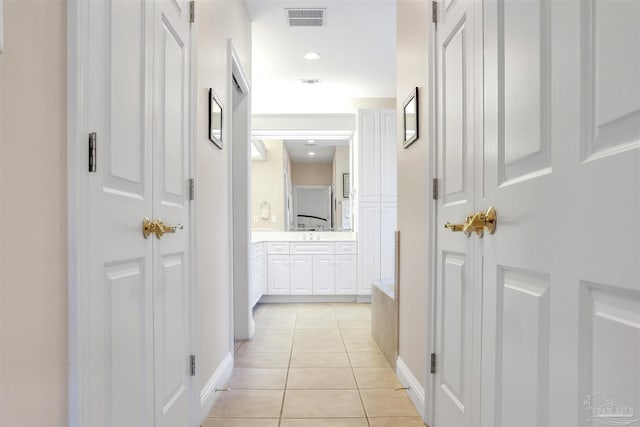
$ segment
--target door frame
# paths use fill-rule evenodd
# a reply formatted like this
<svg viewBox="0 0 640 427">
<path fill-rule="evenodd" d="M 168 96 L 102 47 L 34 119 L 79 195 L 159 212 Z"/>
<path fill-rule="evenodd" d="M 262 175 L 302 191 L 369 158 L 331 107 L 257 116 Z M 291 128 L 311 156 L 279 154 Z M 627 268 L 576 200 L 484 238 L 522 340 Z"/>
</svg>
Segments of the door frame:
<svg viewBox="0 0 640 427">
<path fill-rule="evenodd" d="M 430 373 L 430 355 L 436 351 L 436 302 L 437 230 L 437 201 L 433 183 L 426 183 L 428 200 L 425 219 L 427 232 L 426 239 L 427 244 L 426 253 L 426 269 L 428 273 L 426 279 L 426 307 L 428 311 L 426 328 L 425 377 L 425 396 L 423 420 L 427 424 L 433 427 L 435 405 L 434 401 L 435 387 L 434 375 Z M 427 85 L 420 100 L 427 109 L 426 140 L 429 141 L 427 168 L 427 176 L 438 180 L 437 120 L 437 107 L 438 103 L 437 90 L 437 43 L 436 36 L 437 24 L 433 22 L 433 8 L 427 7 L 427 60 L 426 81 Z M 438 181 L 437 186 L 439 191 L 440 186 Z M 424 94 L 434 94 L 430 96 Z"/>
<path fill-rule="evenodd" d="M 233 40 L 228 38 L 227 45 L 227 103 L 226 126 L 228 137 L 228 148 L 227 152 L 229 168 L 228 185 L 228 191 L 230 196 L 229 211 L 230 223 L 228 229 L 229 252 L 230 260 L 229 265 L 230 323 L 230 349 L 234 349 L 234 340 L 237 331 L 243 339 L 251 338 L 255 331 L 255 326 L 250 299 L 251 291 L 251 271 L 250 264 L 251 224 L 250 219 L 251 197 L 251 158 L 250 154 L 251 134 L 251 85 L 238 54 L 234 47 Z M 235 75 L 238 84 L 245 95 L 247 104 L 246 119 L 247 156 L 245 160 L 247 164 L 247 175 L 237 176 L 233 165 L 234 160 L 233 133 L 233 90 L 233 79 Z M 234 233 L 234 228 L 241 217 L 245 217 L 248 236 L 246 243 L 246 259 L 238 260 L 234 254 L 235 246 L 243 243 L 241 237 Z M 233 188 L 234 178 L 241 179 L 243 178 L 247 186 L 246 202 L 247 212 L 238 212 L 235 206 L 235 198 Z M 246 281 L 234 274 L 236 262 L 244 262 L 246 266 Z M 237 291 L 246 297 L 246 301 L 235 301 L 234 296 Z M 237 330 L 236 319 L 240 315 L 242 320 L 242 331 Z"/>
<path fill-rule="evenodd" d="M 88 285 L 89 271 L 89 232 L 91 224 L 89 218 L 89 182 L 87 174 L 88 145 L 87 140 L 89 131 L 87 109 L 89 29 L 89 0 L 79 0 L 68 3 L 67 55 L 67 210 L 68 331 L 69 370 L 68 377 L 68 407 L 69 427 L 80 427 L 88 424 L 88 410 L 91 400 L 89 390 L 91 372 L 89 343 L 90 325 L 89 289 Z M 191 226 L 189 232 L 191 257 L 189 267 L 191 280 L 189 293 L 191 310 L 190 323 L 190 343 L 192 354 L 199 356 L 199 304 L 197 280 L 197 207 L 195 199 L 189 205 Z M 196 175 L 197 99 L 197 50 L 196 23 L 191 23 L 190 51 L 189 120 L 189 145 L 190 175 L 193 179 Z M 199 424 L 199 376 L 195 375 L 191 384 L 190 397 L 190 418 L 193 426 Z"/>
</svg>

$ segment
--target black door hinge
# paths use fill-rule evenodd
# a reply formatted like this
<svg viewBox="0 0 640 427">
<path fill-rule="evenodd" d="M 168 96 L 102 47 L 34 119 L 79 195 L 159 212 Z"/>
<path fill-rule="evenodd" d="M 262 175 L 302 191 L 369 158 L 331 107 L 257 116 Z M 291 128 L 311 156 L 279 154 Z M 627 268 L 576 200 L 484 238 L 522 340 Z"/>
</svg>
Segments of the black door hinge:
<svg viewBox="0 0 640 427">
<path fill-rule="evenodd" d="M 437 17 L 438 9 L 437 3 L 435 0 L 433 1 L 432 2 L 432 22 L 437 24 L 438 20 L 438 15 Z"/>
<path fill-rule="evenodd" d="M 188 182 L 188 192 L 189 200 L 192 201 L 195 199 L 195 180 L 194 178 L 190 178 Z"/>
<path fill-rule="evenodd" d="M 432 183 L 432 196 L 433 200 L 438 200 L 438 196 L 439 196 L 438 192 L 439 182 L 437 178 L 433 178 Z"/>
<path fill-rule="evenodd" d="M 97 133 L 92 131 L 89 135 L 88 163 L 88 172 L 97 172 Z"/>
<path fill-rule="evenodd" d="M 193 0 L 189 2 L 189 21 L 190 23 L 194 23 L 195 21 L 195 0 L 194 2 Z"/>
<path fill-rule="evenodd" d="M 436 372 L 436 355 L 435 353 L 431 353 L 430 358 L 430 372 L 431 374 L 435 374 Z"/>
<path fill-rule="evenodd" d="M 196 356 L 194 355 L 190 355 L 190 374 L 191 376 L 195 376 L 196 374 Z"/>
</svg>

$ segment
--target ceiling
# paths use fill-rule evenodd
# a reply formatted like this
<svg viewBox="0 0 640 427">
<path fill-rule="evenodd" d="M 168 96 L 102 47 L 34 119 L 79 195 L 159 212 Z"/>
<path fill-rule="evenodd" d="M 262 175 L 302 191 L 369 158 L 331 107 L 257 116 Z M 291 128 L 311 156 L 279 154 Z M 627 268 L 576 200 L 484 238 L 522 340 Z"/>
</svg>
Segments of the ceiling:
<svg viewBox="0 0 640 427">
<path fill-rule="evenodd" d="M 252 111 L 257 114 L 308 111 L 317 106 L 338 103 L 343 99 L 362 98 L 394 98 L 396 82 L 396 35 L 395 0 L 245 0 L 252 22 Z M 324 8 L 325 25 L 321 27 L 289 27 L 286 8 Z M 302 58 L 307 52 L 315 52 L 321 55 L 320 59 L 310 60 Z M 319 83 L 312 85 L 303 85 L 301 79 L 320 79 Z"/>
<path fill-rule="evenodd" d="M 335 152 L 336 146 L 348 146 L 350 142 L 347 140 L 334 140 L 328 139 L 326 140 L 314 140 L 313 145 L 309 145 L 308 140 L 283 140 L 292 162 L 313 163 L 332 163 Z M 309 155 L 309 151 L 315 153 L 313 156 Z"/>
</svg>

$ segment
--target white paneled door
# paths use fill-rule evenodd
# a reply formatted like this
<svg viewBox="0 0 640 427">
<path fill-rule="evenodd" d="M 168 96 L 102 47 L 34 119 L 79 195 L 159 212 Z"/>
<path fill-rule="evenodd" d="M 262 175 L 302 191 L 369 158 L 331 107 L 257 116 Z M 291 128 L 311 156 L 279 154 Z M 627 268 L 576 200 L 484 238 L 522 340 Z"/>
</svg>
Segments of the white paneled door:
<svg viewBox="0 0 640 427">
<path fill-rule="evenodd" d="M 80 409 L 80 424 L 95 426 L 192 426 L 191 411 L 193 387 L 190 372 L 191 346 L 190 210 L 187 186 L 190 170 L 189 117 L 190 36 L 188 3 L 184 1 L 109 1 L 87 2 L 89 29 L 87 37 L 87 127 L 97 135 L 97 165 L 95 172 L 88 172 L 89 228 L 87 238 L 89 250 L 88 300 L 83 305 L 90 320 L 86 326 L 88 342 L 79 343 L 88 353 L 83 382 L 86 406 Z M 141 232 L 144 217 L 163 221 L 168 227 L 181 224 L 183 228 L 158 238 L 153 234 L 145 238 Z"/>
<path fill-rule="evenodd" d="M 479 409 L 478 393 L 480 382 L 481 287 L 479 282 L 475 281 L 477 240 L 445 230 L 440 223 L 437 232 L 437 270 L 435 335 L 437 359 L 437 368 L 435 376 L 435 426 L 472 426 Z M 476 121 L 474 104 L 476 97 L 477 82 L 475 72 L 475 45 L 477 38 L 477 2 L 466 0 L 454 0 L 442 5 L 437 34 L 438 88 L 438 167 L 440 175 L 441 193 L 438 203 L 438 221 L 458 223 L 475 210 L 476 186 L 474 172 L 474 154 L 479 131 Z"/>
<path fill-rule="evenodd" d="M 472 36 L 476 58 L 482 52 L 483 62 L 467 60 L 462 73 L 483 89 L 462 97 L 464 107 L 446 108 L 456 90 L 446 84 L 460 62 L 451 67 L 446 48 L 441 48 L 438 70 L 445 82 L 438 87 L 440 171 L 443 193 L 438 205 L 439 228 L 446 222 L 463 223 L 466 216 L 493 206 L 498 212 L 496 234 L 466 235 L 441 228 L 438 234 L 438 364 L 435 385 L 436 400 L 434 425 L 546 426 L 632 425 L 638 422 L 640 399 L 640 30 L 640 2 L 633 0 L 536 1 L 485 0 L 481 16 L 463 19 L 461 29 L 483 21 L 482 34 Z M 460 145 L 453 163 L 447 162 L 453 130 L 447 126 L 449 115 L 466 111 L 469 102 L 472 110 L 462 123 L 475 123 L 475 130 L 456 126 L 463 140 L 475 134 L 475 141 Z M 451 191 L 467 181 L 455 179 L 456 187 L 448 187 L 453 166 L 476 178 L 473 193 L 452 201 Z M 447 19 L 466 2 L 453 0 L 442 5 L 444 20 L 438 27 L 438 41 L 451 47 L 454 40 Z M 472 403 L 470 419 L 457 418 L 467 406 L 450 389 L 451 378 L 471 388 Z M 473 361 L 481 361 L 480 375 L 464 376 L 464 358 L 457 355 L 473 350 Z M 474 337 L 481 322 L 481 342 L 465 339 L 470 315 Z M 446 315 L 451 306 L 448 294 L 457 302 L 455 315 Z M 452 211 L 466 204 L 464 212 Z"/>
</svg>

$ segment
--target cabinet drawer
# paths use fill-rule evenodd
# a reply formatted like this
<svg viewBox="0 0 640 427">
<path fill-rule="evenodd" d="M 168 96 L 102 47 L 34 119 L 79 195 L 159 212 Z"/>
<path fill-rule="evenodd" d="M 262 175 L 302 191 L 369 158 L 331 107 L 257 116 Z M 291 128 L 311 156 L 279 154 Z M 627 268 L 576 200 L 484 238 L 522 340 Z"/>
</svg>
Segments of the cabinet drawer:
<svg viewBox="0 0 640 427">
<path fill-rule="evenodd" d="M 357 252 L 357 243 L 355 242 L 336 242 L 335 245 L 335 254 L 356 254 Z"/>
<path fill-rule="evenodd" d="M 306 243 L 291 243 L 291 254 L 333 254 L 334 248 L 333 243 L 325 242 L 308 242 Z"/>
<path fill-rule="evenodd" d="M 268 242 L 267 244 L 267 248 L 268 254 L 272 255 L 273 254 L 289 254 L 289 242 Z"/>
</svg>

